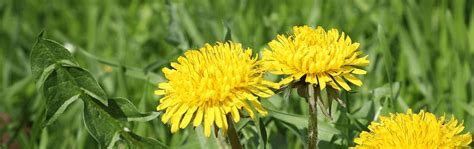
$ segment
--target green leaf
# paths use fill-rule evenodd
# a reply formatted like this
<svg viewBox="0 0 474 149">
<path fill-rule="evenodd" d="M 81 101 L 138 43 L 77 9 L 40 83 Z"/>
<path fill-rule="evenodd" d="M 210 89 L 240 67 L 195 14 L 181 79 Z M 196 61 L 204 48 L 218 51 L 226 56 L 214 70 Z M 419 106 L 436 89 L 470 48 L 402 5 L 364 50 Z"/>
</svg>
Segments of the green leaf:
<svg viewBox="0 0 474 149">
<path fill-rule="evenodd" d="M 101 102 L 106 105 L 108 104 L 107 99 L 107 97 L 104 91 L 93 77 L 87 70 L 77 67 L 70 67 L 66 69 L 68 70 L 68 72 L 73 76 L 78 87 L 85 93 L 94 98 L 99 100 Z"/>
<path fill-rule="evenodd" d="M 307 128 L 308 122 L 308 118 L 303 116 L 290 114 L 281 112 L 268 109 L 270 115 L 275 118 L 282 121 L 290 124 L 295 126 L 299 129 L 303 129 Z"/>
<path fill-rule="evenodd" d="M 82 92 L 80 90 L 74 83 L 74 79 L 67 73 L 65 69 L 57 69 L 52 72 L 49 77 L 45 80 L 43 93 L 46 98 L 46 115 L 47 125 L 51 124 L 60 114 L 62 114 L 69 104 L 70 104 L 78 98 Z"/>
<path fill-rule="evenodd" d="M 83 93 L 85 93 L 101 101 L 102 103 L 107 105 L 107 98 L 105 93 L 89 72 L 77 66 L 77 62 L 73 58 L 71 54 L 61 45 L 53 41 L 40 37 L 32 49 L 31 58 L 31 68 L 36 80 L 36 84 L 46 98 L 46 117 L 47 125 L 51 124 L 57 117 L 63 113 L 65 109 Z"/>
<path fill-rule="evenodd" d="M 33 49 L 31 61 L 32 70 L 35 74 L 37 87 L 42 92 L 46 99 L 46 116 L 47 124 L 51 124 L 57 117 L 61 115 L 70 104 L 80 98 L 84 101 L 84 109 L 83 118 L 85 126 L 91 135 L 99 144 L 102 147 L 112 148 L 119 139 L 121 135 L 135 146 L 142 148 L 154 148 L 154 146 L 159 146 L 164 147 L 163 144 L 153 139 L 143 138 L 129 131 L 124 126 L 127 121 L 148 121 L 157 117 L 161 113 L 155 112 L 141 113 L 130 101 L 124 98 L 116 98 L 108 99 L 104 91 L 99 85 L 92 75 L 86 70 L 78 66 L 77 63 L 66 49 L 54 41 L 49 40 L 45 40 L 40 36 Z M 126 133 L 122 133 L 125 129 Z"/>
<path fill-rule="evenodd" d="M 307 136 L 307 134 L 306 134 L 300 129 L 299 129 L 295 126 L 285 122 L 281 121 L 276 121 L 276 124 L 279 125 L 280 125 L 286 128 L 287 129 L 292 133 L 297 136 L 300 140 L 306 140 Z M 303 144 L 304 148 L 307 148 L 307 144 L 305 143 Z"/>
<path fill-rule="evenodd" d="M 150 138 L 140 137 L 142 136 L 137 135 L 132 132 L 123 131 L 119 134 L 133 147 L 131 148 L 167 148 L 167 146 L 161 142 L 157 140 Z"/>
<path fill-rule="evenodd" d="M 129 121 L 148 121 L 154 119 L 159 116 L 162 112 L 156 112 L 152 111 L 152 112 L 143 113 L 139 112 L 137 108 L 128 100 L 124 98 L 117 97 L 115 98 L 111 98 L 108 100 L 109 106 L 108 108 L 111 110 L 113 116 L 118 119 Z"/>
<path fill-rule="evenodd" d="M 224 23 L 226 31 L 225 38 L 224 36 L 224 41 L 231 41 L 232 39 L 232 33 L 228 23 Z"/>
<path fill-rule="evenodd" d="M 262 103 L 269 113 L 269 115 L 278 120 L 282 121 L 286 123 L 294 126 L 298 129 L 307 129 L 308 125 L 308 117 L 303 115 L 298 115 L 281 112 L 275 109 L 274 109 L 270 107 L 275 107 L 274 105 L 269 102 L 265 100 L 262 100 Z M 318 130 L 324 134 L 329 134 L 334 135 L 342 133 L 332 125 L 330 122 L 323 120 L 324 115 L 317 113 L 321 116 L 318 116 Z"/>
<path fill-rule="evenodd" d="M 62 46 L 56 42 L 51 40 L 41 38 L 40 36 L 38 40 L 36 43 L 33 47 L 31 55 L 31 69 L 36 79 L 39 79 L 43 73 L 43 72 L 46 68 L 59 63 L 62 61 L 69 61 L 73 64 L 77 65 L 76 61 L 74 59 L 70 53 Z"/>
<path fill-rule="evenodd" d="M 346 115 L 350 120 L 351 121 L 355 124 L 351 125 L 352 129 L 356 129 L 360 131 L 364 131 L 368 129 L 367 128 L 366 126 L 369 122 L 365 119 L 358 119 L 354 117 L 354 116 L 349 113 L 346 114 Z M 359 120 L 364 120 L 367 122 L 362 122 Z"/>
<path fill-rule="evenodd" d="M 75 67 L 64 67 L 60 66 L 53 70 L 44 82 L 43 91 L 46 100 L 47 116 L 46 114 L 47 124 L 51 124 L 59 115 L 63 113 L 67 106 L 77 99 L 83 92 L 97 99 L 101 99 L 102 102 L 104 97 L 106 99 L 104 91 L 100 87 L 92 76 L 88 72 L 81 68 Z"/>
<path fill-rule="evenodd" d="M 266 148 L 268 138 L 267 137 L 267 132 L 265 126 L 265 125 L 262 118 L 260 117 L 258 117 L 258 122 L 257 127 L 259 132 L 259 136 L 261 140 L 260 140 L 264 149 Z"/>
<path fill-rule="evenodd" d="M 299 129 L 306 129 L 308 124 L 308 119 L 307 117 L 298 115 L 290 114 L 282 112 L 269 109 L 267 109 L 272 117 L 285 122 L 289 124 L 293 125 Z M 340 134 L 341 132 L 337 129 L 332 126 L 328 122 L 320 120 L 318 120 L 318 129 L 321 133 L 322 132 L 329 134 Z M 322 116 L 321 114 L 320 118 Z"/>
<path fill-rule="evenodd" d="M 361 105 L 361 106 L 358 110 L 352 113 L 353 116 L 357 118 L 365 119 L 369 120 L 373 119 L 374 115 L 375 115 L 376 105 L 375 106 L 374 101 L 368 101 Z"/>
<path fill-rule="evenodd" d="M 198 139 L 200 144 L 200 148 L 202 149 L 211 148 L 219 148 L 218 142 L 219 142 L 217 138 L 215 137 L 209 137 L 209 138 L 204 135 L 204 131 L 203 126 L 199 126 L 194 129 L 195 135 Z M 184 146 L 183 148 L 185 148 Z"/>
<path fill-rule="evenodd" d="M 101 147 L 105 147 L 110 148 L 114 146 L 115 142 L 119 140 L 120 131 L 124 130 L 124 123 L 112 117 L 105 109 L 109 109 L 105 105 L 87 95 L 81 96 L 83 100 L 84 104 L 84 113 L 83 117 L 85 125 L 90 134 L 97 140 Z"/>
<path fill-rule="evenodd" d="M 158 68 L 162 68 L 166 65 L 168 65 L 168 62 L 173 60 L 178 58 L 176 57 L 178 56 L 172 55 L 174 56 L 166 56 L 169 57 L 173 57 L 173 59 L 167 58 L 169 59 L 159 59 L 145 66 L 143 70 L 145 73 L 152 72 L 156 70 L 158 70 Z M 177 53 L 180 51 L 175 52 Z"/>
<path fill-rule="evenodd" d="M 164 144 L 156 140 L 139 136 L 128 130 L 125 126 L 125 121 L 148 121 L 157 117 L 161 113 L 157 112 L 151 112 L 147 114 L 140 113 L 130 101 L 124 98 L 115 98 L 109 99 L 109 106 L 106 106 L 95 99 L 94 99 L 86 95 L 82 98 L 85 104 L 84 109 L 84 121 L 87 128 L 92 136 L 98 141 L 101 146 L 109 148 L 113 147 L 116 141 L 118 141 L 120 135 L 124 139 L 134 147 L 141 148 L 167 148 Z"/>
<path fill-rule="evenodd" d="M 283 92 L 283 100 L 285 101 L 289 101 L 290 100 L 290 96 L 293 88 L 290 87 L 292 86 L 289 86 L 285 88 Z"/>
<path fill-rule="evenodd" d="M 249 125 L 250 119 L 248 118 L 244 118 L 242 119 L 238 122 L 235 124 L 236 130 L 238 132 L 240 132 L 248 123 Z"/>
<path fill-rule="evenodd" d="M 385 97 L 393 97 L 392 93 L 393 94 L 398 94 L 398 93 L 400 89 L 400 84 L 399 82 L 395 82 L 391 84 L 386 84 L 380 87 L 375 88 L 372 92 L 373 92 L 373 99 L 375 100 L 379 100 Z M 394 100 L 393 98 L 392 100 Z"/>
</svg>

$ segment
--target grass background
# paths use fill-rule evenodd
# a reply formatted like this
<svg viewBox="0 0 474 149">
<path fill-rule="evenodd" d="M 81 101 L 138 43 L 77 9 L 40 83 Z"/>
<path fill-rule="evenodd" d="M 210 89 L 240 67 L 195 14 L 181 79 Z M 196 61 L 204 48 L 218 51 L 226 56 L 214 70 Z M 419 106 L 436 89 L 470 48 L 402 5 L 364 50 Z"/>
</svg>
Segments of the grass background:
<svg viewBox="0 0 474 149">
<path fill-rule="evenodd" d="M 157 0 L 153 1 L 141 0 L 122 1 L 106 0 L 99 1 L 91 0 L 76 1 L 58 0 L 1 0 L 0 5 L 0 137 L 1 147 L 74 148 L 98 147 L 85 128 L 82 119 L 82 103 L 76 102 L 53 124 L 47 127 L 39 134 L 31 134 L 31 128 L 35 126 L 35 121 L 44 108 L 42 97 L 36 90 L 29 66 L 29 53 L 40 31 L 45 30 L 46 37 L 57 41 L 69 48 L 77 60 L 95 76 L 110 97 L 117 96 L 129 98 L 142 111 L 154 110 L 159 98 L 152 94 L 158 83 L 164 81 L 160 70 L 189 48 L 198 48 L 206 42 L 213 43 L 224 40 L 225 25 L 231 29 L 233 39 L 253 49 L 256 54 L 276 35 L 290 32 L 292 26 L 301 25 L 322 26 L 327 29 L 336 28 L 345 32 L 355 41 L 361 43 L 360 50 L 369 55 L 370 64 L 367 68 L 368 74 L 361 77 L 365 83 L 353 93 L 344 93 L 343 97 L 349 105 L 347 109 L 333 108 L 334 120 L 320 119 L 328 126 L 321 128 L 321 147 L 334 148 L 353 146 L 353 138 L 379 115 L 385 115 L 390 112 L 404 112 L 409 108 L 418 111 L 422 109 L 441 115 L 453 115 L 460 120 L 464 120 L 465 132 L 474 133 L 474 41 L 474 0 L 425 0 L 421 1 L 407 0 L 384 1 L 380 0 L 282 0 L 262 1 L 240 0 L 233 1 L 217 0 Z M 303 148 L 305 143 L 305 119 L 307 111 L 306 102 L 293 93 L 288 98 L 281 93 L 265 102 L 266 106 L 274 110 L 269 117 L 263 119 L 268 140 L 262 140 L 254 122 L 245 119 L 239 124 L 242 142 L 249 148 L 255 148 L 268 141 L 267 147 L 278 148 Z M 199 127 L 196 132 L 190 127 L 171 136 L 169 127 L 157 119 L 146 123 L 132 123 L 129 128 L 141 135 L 155 138 L 172 147 L 184 147 L 219 148 L 228 147 L 224 137 L 205 139 Z M 274 75 L 268 78 L 277 79 Z"/>
</svg>

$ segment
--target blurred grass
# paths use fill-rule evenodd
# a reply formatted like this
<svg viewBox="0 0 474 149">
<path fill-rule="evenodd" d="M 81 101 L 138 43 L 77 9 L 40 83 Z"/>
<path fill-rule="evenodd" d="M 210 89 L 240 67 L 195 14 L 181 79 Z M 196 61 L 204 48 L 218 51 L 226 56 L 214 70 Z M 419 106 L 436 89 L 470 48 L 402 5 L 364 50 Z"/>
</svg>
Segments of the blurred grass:
<svg viewBox="0 0 474 149">
<path fill-rule="evenodd" d="M 354 145 L 352 139 L 380 114 L 391 112 L 404 112 L 408 107 L 416 110 L 425 109 L 438 115 L 446 113 L 464 121 L 466 131 L 474 133 L 474 27 L 474 0 L 425 0 L 421 1 L 405 0 L 386 1 L 378 0 L 305 0 L 295 1 L 287 0 L 261 1 L 239 0 L 235 1 L 215 0 L 166 0 L 147 1 L 143 0 L 121 1 L 108 0 L 98 1 L 91 0 L 77 1 L 53 0 L 1 0 L 0 5 L 0 75 L 0 114 L 10 117 L 10 122 L 0 121 L 0 136 L 6 135 L 13 139 L 9 142 L 23 147 L 32 146 L 43 148 L 81 148 L 96 147 L 95 143 L 85 129 L 78 111 L 82 109 L 81 103 L 75 103 L 57 122 L 41 131 L 34 131 L 35 123 L 43 108 L 42 97 L 37 92 L 30 73 L 29 54 L 39 32 L 45 29 L 47 38 L 53 39 L 72 49 L 75 56 L 98 80 L 110 96 L 127 97 L 143 111 L 154 110 L 159 98 L 151 94 L 157 83 L 163 80 L 160 70 L 187 49 L 200 47 L 205 42 L 213 43 L 224 39 L 226 23 L 232 31 L 234 39 L 258 52 L 277 34 L 287 34 L 294 25 L 319 25 L 327 28 L 337 28 L 349 34 L 353 40 L 361 43 L 360 49 L 369 55 L 371 63 L 366 69 L 370 72 L 363 77 L 364 85 L 354 93 L 344 94 L 344 98 L 349 105 L 348 109 L 336 108 L 333 123 L 341 133 L 322 141 L 321 147 L 344 147 Z M 171 136 L 168 127 L 157 119 L 147 123 L 135 123 L 132 127 L 138 134 L 159 139 L 172 147 L 222 147 L 223 138 L 204 139 L 203 135 L 189 128 Z M 269 139 L 269 148 L 303 148 L 305 131 L 285 122 L 268 117 L 263 119 Z M 282 94 L 269 100 L 276 110 L 305 116 L 307 110 L 304 101 L 293 95 L 287 100 L 282 100 Z M 249 148 L 256 148 L 259 140 L 257 128 L 253 122 L 249 122 L 243 130 L 243 141 Z M 2 145 L 9 140 L 1 140 Z"/>
</svg>

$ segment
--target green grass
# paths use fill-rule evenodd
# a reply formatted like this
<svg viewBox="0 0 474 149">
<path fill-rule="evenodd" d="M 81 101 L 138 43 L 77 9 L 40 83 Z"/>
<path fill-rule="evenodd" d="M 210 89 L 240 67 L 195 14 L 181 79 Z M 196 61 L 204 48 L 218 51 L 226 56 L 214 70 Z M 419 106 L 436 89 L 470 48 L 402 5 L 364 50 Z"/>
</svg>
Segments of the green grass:
<svg viewBox="0 0 474 149">
<path fill-rule="evenodd" d="M 0 119 L 0 134 L 13 138 L 9 143 L 25 147 L 50 148 L 96 148 L 97 144 L 87 131 L 82 120 L 82 102 L 74 102 L 56 122 L 42 130 L 38 123 L 38 118 L 44 109 L 44 98 L 37 90 L 30 70 L 29 55 L 39 33 L 44 30 L 46 37 L 75 49 L 73 55 L 99 82 L 109 97 L 127 97 L 142 111 L 154 111 L 159 98 L 152 94 L 158 83 L 164 81 L 160 71 L 185 50 L 199 47 L 206 42 L 213 43 L 224 40 L 226 24 L 231 30 L 233 39 L 252 49 L 257 53 L 278 34 L 287 34 L 294 25 L 320 26 L 342 30 L 361 45 L 360 49 L 369 56 L 371 63 L 366 69 L 369 74 L 362 76 L 364 84 L 353 93 L 343 94 L 349 108 L 334 108 L 334 121 L 324 119 L 321 127 L 323 136 L 320 146 L 333 148 L 353 146 L 353 140 L 378 114 L 385 115 L 391 112 L 404 112 L 409 108 L 417 111 L 424 109 L 439 115 L 446 113 L 464 121 L 465 131 L 474 133 L 474 55 L 474 0 L 425 0 L 421 1 L 405 0 L 384 1 L 370 0 L 304 0 L 298 1 L 286 0 L 261 1 L 241 0 L 236 1 L 214 0 L 199 0 L 189 1 L 179 0 L 133 1 L 92 0 L 76 1 L 54 0 L 0 0 L 0 7 L 0 85 L 0 115 L 9 117 L 12 121 L 4 122 Z M 307 111 L 306 102 L 295 94 L 284 100 L 282 93 L 263 103 L 269 109 L 274 110 L 271 117 L 262 118 L 268 137 L 268 148 L 304 148 L 306 130 L 303 129 Z M 205 139 L 200 128 L 194 131 L 191 127 L 172 135 L 168 126 L 156 119 L 145 123 L 133 122 L 130 127 L 137 134 L 158 139 L 171 147 L 221 147 L 226 144 L 225 137 Z M 249 148 L 257 148 L 260 138 L 256 123 L 242 121 L 237 126 L 242 134 L 242 142 Z"/>
</svg>

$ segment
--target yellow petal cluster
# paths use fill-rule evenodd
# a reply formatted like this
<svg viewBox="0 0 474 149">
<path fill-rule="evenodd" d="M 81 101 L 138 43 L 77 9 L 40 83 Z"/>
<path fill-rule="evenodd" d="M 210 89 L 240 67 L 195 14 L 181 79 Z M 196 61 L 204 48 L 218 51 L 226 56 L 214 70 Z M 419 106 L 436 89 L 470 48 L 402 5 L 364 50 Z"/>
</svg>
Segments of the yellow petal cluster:
<svg viewBox="0 0 474 149">
<path fill-rule="evenodd" d="M 357 67 L 369 65 L 367 56 L 360 57 L 361 53 L 358 49 L 359 43 L 353 43 L 350 38 L 343 33 L 340 34 L 337 29 L 332 29 L 326 32 L 322 27 L 313 28 L 306 26 L 294 26 L 292 35 L 278 35 L 276 40 L 272 40 L 268 45 L 271 50 L 265 49 L 262 60 L 265 66 L 272 74 L 284 75 L 288 76 L 279 83 L 283 84 L 287 84 L 293 81 L 304 78 L 305 82 L 318 85 L 322 91 L 327 85 L 340 91 L 340 87 L 346 90 L 351 90 L 346 80 L 358 86 L 362 85 L 362 82 L 352 74 L 366 74 L 366 71 Z"/>
<path fill-rule="evenodd" d="M 164 95 L 159 104 L 157 110 L 166 110 L 161 119 L 164 123 L 170 122 L 171 126 L 171 132 L 175 132 L 180 128 L 184 128 L 192 122 L 195 127 L 204 123 L 204 130 L 205 136 L 210 136 L 212 127 L 214 124 L 226 133 L 228 126 L 226 115 L 231 115 L 233 121 L 238 122 L 240 118 L 239 110 L 244 109 L 253 119 L 254 115 L 251 104 L 260 115 L 267 115 L 266 111 L 258 100 L 258 97 L 269 97 L 275 93 L 269 88 L 279 88 L 279 84 L 265 80 L 262 76 L 264 72 L 261 68 L 260 63 L 256 57 L 252 57 L 252 50 L 248 48 L 244 50 L 240 43 L 229 42 L 214 45 L 206 44 L 198 50 L 189 50 L 177 59 L 177 62 L 171 63 L 171 68 L 164 68 L 162 71 L 169 82 L 159 83 L 159 89 L 155 91 L 155 95 Z"/>
<path fill-rule="evenodd" d="M 421 111 L 417 114 L 413 114 L 410 109 L 406 114 L 402 113 L 392 114 L 388 117 L 382 116 L 380 118 L 380 122 L 372 122 L 369 128 L 370 132 L 363 131 L 359 137 L 353 141 L 358 145 L 354 148 L 385 148 L 421 149 L 442 148 L 446 148 L 467 147 L 472 141 L 472 137 L 469 133 L 463 134 L 459 134 L 464 130 L 463 124 L 458 122 L 452 115 L 449 121 L 445 116 L 438 118 L 432 113 Z"/>
</svg>

